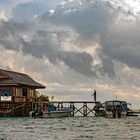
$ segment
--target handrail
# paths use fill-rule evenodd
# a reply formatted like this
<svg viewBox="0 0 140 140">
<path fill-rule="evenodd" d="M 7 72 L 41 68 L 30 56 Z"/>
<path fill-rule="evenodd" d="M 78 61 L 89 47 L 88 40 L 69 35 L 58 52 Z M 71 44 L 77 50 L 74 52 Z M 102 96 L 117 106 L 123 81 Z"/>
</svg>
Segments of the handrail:
<svg viewBox="0 0 140 140">
<path fill-rule="evenodd" d="M 11 109 L 13 110 L 17 109 L 23 106 L 25 106 L 26 103 L 22 103 L 24 104 L 18 106 L 14 108 Z"/>
<path fill-rule="evenodd" d="M 4 111 L 0 111 L 0 114 L 4 116 L 5 115 L 11 113 L 12 111 L 24 106 L 25 106 L 26 103 L 24 103 L 21 105 L 16 107 L 9 110 Z"/>
<path fill-rule="evenodd" d="M 5 115 L 11 113 L 12 111 L 17 109 L 23 106 L 25 106 L 26 103 L 25 103 L 21 105 L 16 107 L 9 110 L 4 111 L 0 111 L 1 116 L 2 115 Z"/>
</svg>

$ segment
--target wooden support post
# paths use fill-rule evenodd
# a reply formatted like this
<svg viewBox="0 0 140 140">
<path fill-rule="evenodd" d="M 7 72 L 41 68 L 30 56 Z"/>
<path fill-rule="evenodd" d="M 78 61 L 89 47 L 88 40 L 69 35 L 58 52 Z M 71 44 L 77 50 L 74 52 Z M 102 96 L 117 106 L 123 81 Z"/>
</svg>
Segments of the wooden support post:
<svg viewBox="0 0 140 140">
<path fill-rule="evenodd" d="M 24 106 L 22 106 L 21 110 L 22 108 L 22 116 L 24 116 Z"/>
<path fill-rule="evenodd" d="M 60 109 L 60 102 L 58 102 L 58 106 L 57 107 L 59 111 Z"/>
<path fill-rule="evenodd" d="M 83 116 L 87 116 L 87 103 L 83 103 Z"/>
<path fill-rule="evenodd" d="M 74 102 L 71 102 L 70 105 L 70 109 L 72 112 L 71 111 L 71 116 L 74 116 L 74 111 L 75 109 Z"/>
<path fill-rule="evenodd" d="M 64 105 L 63 107 L 63 102 L 61 102 L 61 109 L 63 109 Z"/>
<path fill-rule="evenodd" d="M 31 107 L 33 112 L 34 108 L 34 103 L 32 101 L 32 106 Z"/>
</svg>

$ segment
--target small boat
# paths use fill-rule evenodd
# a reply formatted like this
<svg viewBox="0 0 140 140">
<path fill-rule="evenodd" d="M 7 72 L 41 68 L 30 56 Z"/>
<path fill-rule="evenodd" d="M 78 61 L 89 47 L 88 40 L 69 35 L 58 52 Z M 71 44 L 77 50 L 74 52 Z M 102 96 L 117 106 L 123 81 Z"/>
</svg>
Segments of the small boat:
<svg viewBox="0 0 140 140">
<path fill-rule="evenodd" d="M 106 117 L 111 118 L 122 118 L 126 117 L 128 108 L 127 107 L 127 103 L 125 101 L 113 100 L 111 101 L 107 101 L 103 104 L 105 104 Z"/>
<path fill-rule="evenodd" d="M 127 116 L 138 116 L 135 114 L 132 113 L 134 112 L 130 111 L 130 108 L 129 110 L 128 105 L 132 105 L 130 104 L 125 101 L 116 100 L 112 100 L 110 101 L 104 101 L 106 102 L 101 105 L 103 106 L 97 109 L 99 110 L 95 110 L 96 114 L 96 116 L 101 116 L 109 118 L 125 118 Z M 96 106 L 95 107 L 96 109 Z"/>
<path fill-rule="evenodd" d="M 43 112 L 43 114 L 42 118 L 56 118 L 65 117 L 69 117 L 71 115 L 71 111 L 67 110 L 68 111 L 62 110 L 57 110 L 55 111 L 47 112 Z"/>
<path fill-rule="evenodd" d="M 32 111 L 28 114 L 33 118 L 54 118 L 67 117 L 71 116 L 71 110 L 69 108 L 65 108 L 57 110 L 48 110 L 50 111 L 46 110 L 48 111 L 41 110 L 41 108 L 36 109 L 38 110 Z"/>
</svg>

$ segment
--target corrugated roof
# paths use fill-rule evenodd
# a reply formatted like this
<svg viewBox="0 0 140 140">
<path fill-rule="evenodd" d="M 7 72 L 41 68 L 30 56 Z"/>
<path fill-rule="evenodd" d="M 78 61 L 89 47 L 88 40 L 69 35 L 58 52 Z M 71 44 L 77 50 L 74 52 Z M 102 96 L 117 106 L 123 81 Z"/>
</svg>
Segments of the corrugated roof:
<svg viewBox="0 0 140 140">
<path fill-rule="evenodd" d="M 0 86 L 5 85 L 15 85 L 26 86 L 30 86 L 36 88 L 44 88 L 46 87 L 41 84 L 37 82 L 30 77 L 26 74 L 16 72 L 12 71 L 11 71 L 0 69 L 0 73 L 1 73 L 6 75 L 10 78 L 0 79 Z"/>
</svg>

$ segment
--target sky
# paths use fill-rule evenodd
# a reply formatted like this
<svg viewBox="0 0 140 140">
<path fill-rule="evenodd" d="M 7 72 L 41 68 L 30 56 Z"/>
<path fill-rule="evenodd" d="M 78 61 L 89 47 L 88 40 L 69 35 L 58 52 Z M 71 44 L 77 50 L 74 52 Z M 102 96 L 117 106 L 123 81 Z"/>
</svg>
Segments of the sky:
<svg viewBox="0 0 140 140">
<path fill-rule="evenodd" d="M 140 108 L 140 62 L 139 64 L 140 56 L 140 27 L 139 29 L 140 21 L 140 0 L 0 0 L 0 68 L 2 69 L 11 70 L 27 74 L 37 81 L 46 86 L 46 89 L 38 91 L 42 94 L 48 95 L 49 97 L 54 96 L 54 100 L 65 101 L 71 100 L 76 101 L 86 100 L 87 101 L 93 101 L 94 99 L 92 95 L 95 88 L 97 92 L 97 100 L 103 102 L 107 100 L 119 99 L 120 100 L 125 100 L 133 104 L 133 106 Z"/>
</svg>

